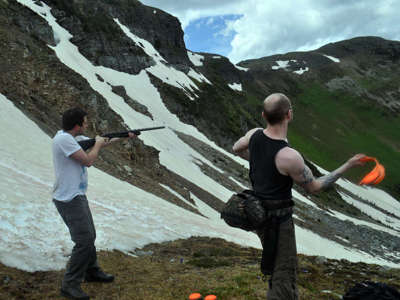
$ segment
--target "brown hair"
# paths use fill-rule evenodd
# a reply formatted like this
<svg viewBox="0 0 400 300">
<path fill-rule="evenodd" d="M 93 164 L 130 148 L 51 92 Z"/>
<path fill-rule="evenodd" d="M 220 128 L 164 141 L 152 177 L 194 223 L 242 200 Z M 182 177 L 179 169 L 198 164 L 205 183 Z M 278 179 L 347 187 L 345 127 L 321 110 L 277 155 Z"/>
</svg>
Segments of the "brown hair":
<svg viewBox="0 0 400 300">
<path fill-rule="evenodd" d="M 67 131 L 73 129 L 75 125 L 83 126 L 84 118 L 87 114 L 88 113 L 78 107 L 75 107 L 64 112 L 62 118 L 62 127 L 64 131 Z"/>
</svg>

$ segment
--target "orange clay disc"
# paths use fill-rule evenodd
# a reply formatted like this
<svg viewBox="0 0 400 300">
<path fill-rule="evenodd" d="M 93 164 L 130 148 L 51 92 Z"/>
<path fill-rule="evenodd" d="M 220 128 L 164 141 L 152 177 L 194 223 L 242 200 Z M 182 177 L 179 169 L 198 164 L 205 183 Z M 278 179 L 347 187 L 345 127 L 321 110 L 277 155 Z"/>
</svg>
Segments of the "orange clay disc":
<svg viewBox="0 0 400 300">
<path fill-rule="evenodd" d="M 359 183 L 361 185 L 375 185 L 379 183 L 384 179 L 385 175 L 385 170 L 384 166 L 380 164 L 376 158 L 366 156 L 359 160 L 366 162 L 369 161 L 375 161 L 376 164 L 374 168 L 369 173 L 365 175 Z"/>
<path fill-rule="evenodd" d="M 201 300 L 202 298 L 201 294 L 199 293 L 192 293 L 191 295 L 190 293 L 189 300 Z"/>
</svg>

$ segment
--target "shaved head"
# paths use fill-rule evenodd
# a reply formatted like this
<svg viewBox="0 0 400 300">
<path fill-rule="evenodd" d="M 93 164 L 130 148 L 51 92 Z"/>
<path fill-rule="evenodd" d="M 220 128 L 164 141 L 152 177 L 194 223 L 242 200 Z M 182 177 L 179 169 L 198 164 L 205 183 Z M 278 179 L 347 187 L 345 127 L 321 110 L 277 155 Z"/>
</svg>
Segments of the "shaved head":
<svg viewBox="0 0 400 300">
<path fill-rule="evenodd" d="M 264 100 L 263 107 L 264 115 L 267 121 L 270 125 L 274 125 L 279 123 L 283 121 L 286 115 L 291 108 L 291 103 L 288 97 L 281 93 L 275 93 L 270 95 Z"/>
</svg>

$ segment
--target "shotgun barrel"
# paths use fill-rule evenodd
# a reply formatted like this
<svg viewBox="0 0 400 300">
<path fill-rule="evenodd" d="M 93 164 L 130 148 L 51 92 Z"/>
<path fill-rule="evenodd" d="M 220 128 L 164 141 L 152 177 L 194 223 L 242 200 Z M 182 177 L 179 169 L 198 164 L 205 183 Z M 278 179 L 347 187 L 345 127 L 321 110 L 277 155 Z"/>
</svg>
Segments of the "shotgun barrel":
<svg viewBox="0 0 400 300">
<path fill-rule="evenodd" d="M 161 129 L 165 128 L 165 126 L 160 126 L 156 127 L 153 127 L 136 129 L 120 132 L 109 133 L 107 134 L 102 135 L 102 137 L 113 138 L 121 138 L 128 137 L 130 132 L 136 135 L 141 135 L 139 134 L 143 131 L 147 131 Z M 85 151 L 90 148 L 94 146 L 96 140 L 94 139 L 87 139 L 85 140 L 79 141 L 78 143 L 82 148 Z"/>
</svg>

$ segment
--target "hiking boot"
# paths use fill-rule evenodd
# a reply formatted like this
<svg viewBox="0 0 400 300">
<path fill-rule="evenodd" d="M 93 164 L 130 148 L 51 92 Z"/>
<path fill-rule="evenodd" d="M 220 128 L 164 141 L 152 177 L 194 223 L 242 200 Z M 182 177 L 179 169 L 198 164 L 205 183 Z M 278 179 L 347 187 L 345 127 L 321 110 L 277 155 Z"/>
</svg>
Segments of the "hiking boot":
<svg viewBox="0 0 400 300">
<path fill-rule="evenodd" d="M 66 297 L 70 299 L 88 300 L 91 298 L 81 289 L 80 285 L 76 285 L 78 286 L 69 286 L 61 287 L 61 289 L 60 291 L 62 296 Z"/>
<path fill-rule="evenodd" d="M 88 282 L 103 282 L 108 283 L 106 282 L 111 282 L 114 280 L 114 276 L 106 273 L 101 270 L 95 270 L 97 271 L 85 273 L 87 274 L 85 276 L 85 281 Z"/>
</svg>

